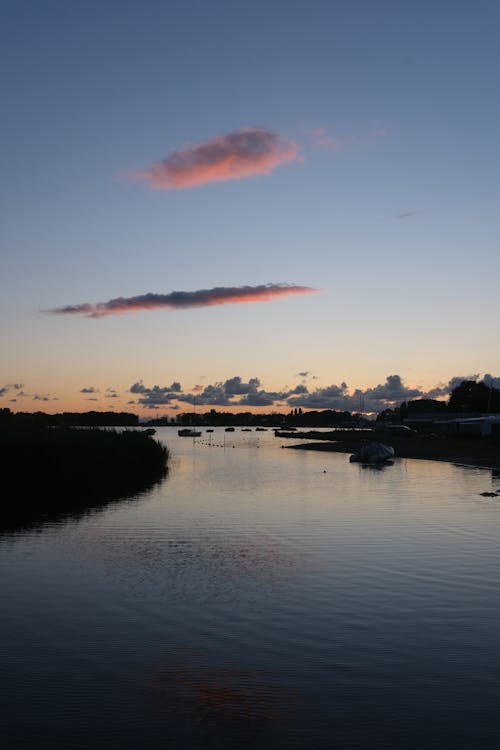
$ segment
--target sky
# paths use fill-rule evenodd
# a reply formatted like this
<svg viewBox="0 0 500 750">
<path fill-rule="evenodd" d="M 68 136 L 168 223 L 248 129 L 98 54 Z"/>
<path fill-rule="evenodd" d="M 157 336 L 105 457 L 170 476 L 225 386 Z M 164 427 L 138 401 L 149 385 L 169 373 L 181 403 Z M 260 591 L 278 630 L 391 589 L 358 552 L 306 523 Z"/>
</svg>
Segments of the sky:
<svg viewBox="0 0 500 750">
<path fill-rule="evenodd" d="M 17 411 L 125 410 L 150 418 L 189 410 L 195 398 L 200 410 L 276 411 L 329 408 L 373 412 L 410 398 L 445 397 L 462 378 L 477 377 L 500 387 L 499 305 L 500 153 L 500 4 L 494 0 L 437 0 L 421 3 L 405 0 L 253 0 L 85 0 L 3 0 L 0 34 L 1 140 L 0 406 Z"/>
</svg>

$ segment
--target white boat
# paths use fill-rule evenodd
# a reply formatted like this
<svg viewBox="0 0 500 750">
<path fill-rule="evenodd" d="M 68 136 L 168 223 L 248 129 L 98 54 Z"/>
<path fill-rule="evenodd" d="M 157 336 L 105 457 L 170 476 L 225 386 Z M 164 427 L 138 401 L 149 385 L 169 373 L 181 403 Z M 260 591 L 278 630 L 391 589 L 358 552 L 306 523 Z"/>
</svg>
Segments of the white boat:
<svg viewBox="0 0 500 750">
<path fill-rule="evenodd" d="M 381 463 L 391 460 L 395 456 L 394 449 L 391 447 L 379 442 L 371 442 L 362 446 L 361 446 L 358 452 L 350 456 L 350 462 L 356 462 L 368 464 Z"/>
</svg>

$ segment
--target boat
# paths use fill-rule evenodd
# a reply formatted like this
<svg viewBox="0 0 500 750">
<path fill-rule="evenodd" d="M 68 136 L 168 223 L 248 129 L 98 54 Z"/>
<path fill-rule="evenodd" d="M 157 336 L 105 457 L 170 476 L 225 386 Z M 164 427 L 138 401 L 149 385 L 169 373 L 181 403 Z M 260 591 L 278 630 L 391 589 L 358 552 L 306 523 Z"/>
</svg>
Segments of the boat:
<svg viewBox="0 0 500 750">
<path fill-rule="evenodd" d="M 214 429 L 213 428 L 210 428 L 206 429 L 207 434 L 208 433 L 210 433 L 214 432 Z"/>
<path fill-rule="evenodd" d="M 381 464 L 394 458 L 395 453 L 392 447 L 379 442 L 371 442 L 361 446 L 358 452 L 351 455 L 349 460 L 352 462 L 357 462 L 365 464 Z"/>
<path fill-rule="evenodd" d="M 248 432 L 252 431 L 251 428 L 242 428 L 241 432 L 242 431 Z"/>
<path fill-rule="evenodd" d="M 145 428 L 147 429 L 143 430 L 144 434 L 151 436 L 155 434 L 156 434 L 156 430 L 153 428 Z"/>
<path fill-rule="evenodd" d="M 258 427 L 257 426 L 256 431 L 263 432 L 263 431 L 267 431 L 267 428 L 262 427 Z"/>
<path fill-rule="evenodd" d="M 193 428 L 183 428 L 178 431 L 178 435 L 182 437 L 191 437 L 193 438 L 201 436 L 201 431 Z M 192 422 L 196 425 L 196 397 L 193 397 L 193 409 Z"/>
<path fill-rule="evenodd" d="M 225 432 L 234 432 L 235 430 L 235 428 L 233 427 L 226 427 L 225 430 Z"/>
</svg>

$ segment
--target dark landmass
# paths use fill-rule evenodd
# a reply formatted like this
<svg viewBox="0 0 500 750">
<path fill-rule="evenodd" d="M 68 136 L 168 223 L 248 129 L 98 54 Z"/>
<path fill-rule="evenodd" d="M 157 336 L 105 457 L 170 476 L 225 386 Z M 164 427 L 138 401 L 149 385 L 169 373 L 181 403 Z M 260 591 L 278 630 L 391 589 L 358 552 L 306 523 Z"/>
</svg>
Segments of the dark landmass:
<svg viewBox="0 0 500 750">
<path fill-rule="evenodd" d="M 115 499 L 129 497 L 149 488 L 165 476 L 168 452 L 165 447 L 142 431 L 128 430 L 120 432 L 95 428 L 85 429 L 61 427 L 49 427 L 22 420 L 10 420 L 10 424 L 2 423 L 0 433 L 0 465 L 2 493 L 0 529 L 14 528 L 31 522 L 56 516 L 76 513 L 105 504 Z"/>
<path fill-rule="evenodd" d="M 450 437 L 414 434 L 404 435 L 396 435 L 383 431 L 371 431 L 365 430 L 349 431 L 344 430 L 320 433 L 312 431 L 304 432 L 278 432 L 276 437 L 318 441 L 285 446 L 294 449 L 356 453 L 362 444 L 369 440 L 380 442 L 392 446 L 396 457 L 446 461 L 454 463 L 495 469 L 500 471 L 500 442 L 499 438 L 473 437 Z"/>
<path fill-rule="evenodd" d="M 12 420 L 16 420 L 16 422 L 24 422 L 30 425 L 63 426 L 101 426 L 105 427 L 122 426 L 139 426 L 139 416 L 128 412 L 100 411 L 74 412 L 65 412 L 53 414 L 48 414 L 41 411 L 31 413 L 29 412 L 20 412 L 14 413 L 9 409 L 0 409 L 0 423 L 3 424 L 7 421 Z"/>
</svg>

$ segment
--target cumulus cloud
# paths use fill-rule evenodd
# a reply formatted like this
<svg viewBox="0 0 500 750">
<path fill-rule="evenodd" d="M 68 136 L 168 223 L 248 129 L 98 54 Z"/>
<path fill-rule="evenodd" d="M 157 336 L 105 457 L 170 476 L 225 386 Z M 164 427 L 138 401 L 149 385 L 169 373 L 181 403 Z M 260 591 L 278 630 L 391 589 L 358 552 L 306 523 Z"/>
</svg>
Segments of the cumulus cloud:
<svg viewBox="0 0 500 750">
<path fill-rule="evenodd" d="M 346 382 L 339 385 L 333 384 L 324 388 L 318 388 L 312 391 L 306 390 L 298 393 L 294 393 L 287 398 L 287 402 L 290 407 L 304 407 L 308 409 L 326 409 L 345 410 L 349 409 L 348 402 L 348 390 Z"/>
<path fill-rule="evenodd" d="M 416 399 L 443 398 L 464 380 L 478 379 L 478 375 L 465 377 L 457 376 L 431 390 L 424 391 L 417 387 L 407 387 L 399 374 L 388 375 L 384 383 L 364 389 L 350 389 L 346 382 L 310 390 L 302 383 L 292 388 L 286 387 L 279 391 L 266 390 L 257 376 L 245 380 L 236 376 L 201 387 L 196 385 L 192 390 L 184 392 L 180 384 L 175 381 L 169 386 L 147 386 L 141 381 L 133 384 L 129 390 L 138 396 L 137 403 L 149 409 L 157 409 L 168 404 L 169 409 L 178 409 L 180 404 L 214 407 L 271 407 L 281 405 L 290 408 L 299 407 L 310 410 L 332 409 L 337 411 L 364 412 L 376 413 L 386 408 L 396 406 L 403 402 Z M 500 379 L 486 374 L 483 381 L 490 385 L 500 384 Z"/>
<path fill-rule="evenodd" d="M 489 387 L 494 387 L 492 388 L 500 389 L 500 377 L 495 377 L 490 374 L 485 374 L 483 380 L 484 383 Z"/>
<path fill-rule="evenodd" d="M 231 399 L 232 397 L 225 392 L 223 383 L 216 383 L 216 384 L 205 386 L 201 392 L 197 392 L 196 397 L 191 394 L 184 394 L 179 396 L 178 400 L 192 404 L 196 401 L 196 404 L 215 406 L 227 406 L 233 403 Z"/>
<path fill-rule="evenodd" d="M 190 292 L 181 292 L 175 291 L 168 294 L 159 294 L 149 293 L 129 298 L 123 297 L 112 299 L 106 302 L 92 304 L 86 303 L 56 308 L 46 311 L 53 314 L 66 315 L 78 314 L 91 318 L 98 318 L 142 310 L 161 309 L 182 309 L 220 305 L 256 302 L 267 302 L 280 297 L 318 293 L 320 290 L 305 286 L 285 284 L 268 284 L 266 285 L 231 287 L 220 287 Z"/>
<path fill-rule="evenodd" d="M 287 398 L 288 405 L 292 407 L 300 407 L 308 409 L 328 409 L 344 411 L 355 411 L 376 412 L 403 401 L 426 396 L 420 389 L 406 387 L 399 375 L 389 375 L 384 383 L 371 388 L 350 390 L 347 383 L 343 382 L 339 385 L 333 384 L 324 388 L 317 388 L 312 391 L 306 391 L 297 395 L 293 394 Z"/>
<path fill-rule="evenodd" d="M 239 395 L 252 393 L 256 393 L 258 388 L 260 385 L 260 380 L 257 378 L 252 378 L 245 384 L 238 375 L 234 377 L 226 380 L 223 387 L 226 394 L 231 395 Z"/>
<path fill-rule="evenodd" d="M 142 405 L 149 409 L 156 409 L 160 405 L 169 405 L 173 400 L 177 400 L 182 395 L 180 383 L 174 382 L 169 386 L 163 386 L 155 385 L 151 387 L 145 386 L 142 380 L 133 384 L 129 389 L 130 393 L 138 395 L 137 403 Z"/>
<path fill-rule="evenodd" d="M 179 190 L 203 185 L 208 183 L 239 179 L 256 175 L 268 175 L 277 167 L 296 161 L 300 161 L 299 148 L 295 142 L 281 137 L 272 131 L 256 127 L 245 127 L 224 135 L 215 137 L 198 144 L 189 144 L 168 154 L 162 161 L 155 163 L 150 167 L 131 175 L 137 179 L 146 180 L 151 188 L 161 190 Z"/>
<path fill-rule="evenodd" d="M 480 378 L 479 374 L 459 376 L 454 376 L 446 383 L 441 383 L 426 392 L 422 397 L 427 398 L 439 399 L 447 396 L 465 380 L 471 380 L 476 381 Z M 487 377 L 492 377 L 485 374 L 485 382 Z"/>
<path fill-rule="evenodd" d="M 384 384 L 380 384 L 372 388 L 367 389 L 364 393 L 365 398 L 372 398 L 375 400 L 379 400 L 393 402 L 399 400 L 404 400 L 418 397 L 422 395 L 422 390 L 415 388 L 407 388 L 403 383 L 400 375 L 388 375 Z"/>
</svg>

